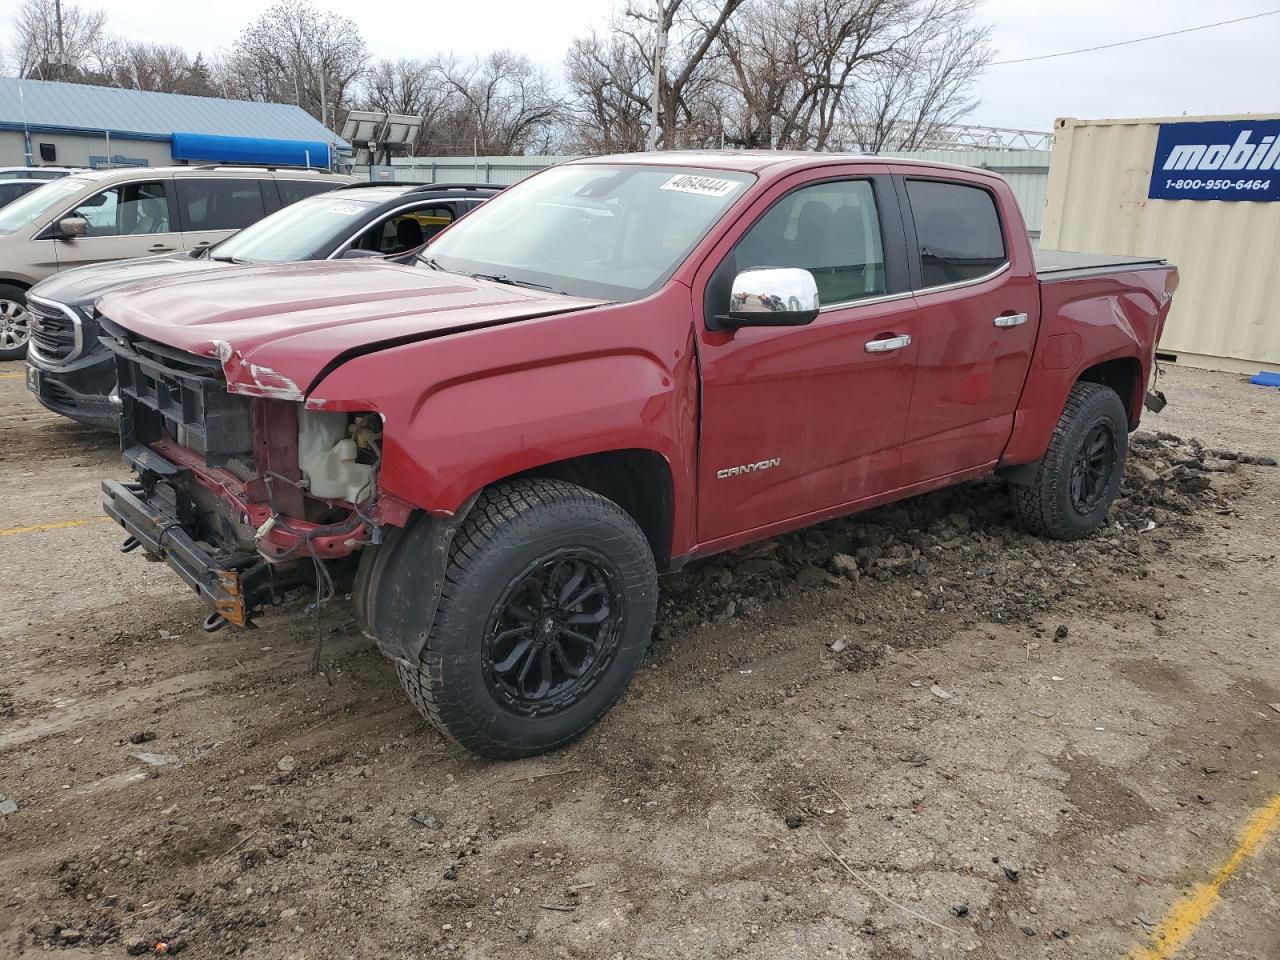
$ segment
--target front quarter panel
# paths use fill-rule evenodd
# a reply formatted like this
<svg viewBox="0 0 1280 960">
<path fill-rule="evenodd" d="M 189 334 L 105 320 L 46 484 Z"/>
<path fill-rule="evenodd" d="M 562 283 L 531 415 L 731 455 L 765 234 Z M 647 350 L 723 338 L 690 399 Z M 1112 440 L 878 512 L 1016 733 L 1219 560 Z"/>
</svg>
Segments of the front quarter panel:
<svg viewBox="0 0 1280 960">
<path fill-rule="evenodd" d="M 385 421 L 380 486 L 386 493 L 440 516 L 454 513 L 472 493 L 502 478 L 573 457 L 616 450 L 643 449 L 662 455 L 671 470 L 674 502 L 673 550 L 679 551 L 690 543 L 697 404 L 696 374 L 691 346 L 692 316 L 687 288 L 673 282 L 657 294 L 638 303 L 611 306 L 448 335 L 366 354 L 346 362 L 320 381 L 305 400 L 308 409 L 378 412 Z"/>
</svg>

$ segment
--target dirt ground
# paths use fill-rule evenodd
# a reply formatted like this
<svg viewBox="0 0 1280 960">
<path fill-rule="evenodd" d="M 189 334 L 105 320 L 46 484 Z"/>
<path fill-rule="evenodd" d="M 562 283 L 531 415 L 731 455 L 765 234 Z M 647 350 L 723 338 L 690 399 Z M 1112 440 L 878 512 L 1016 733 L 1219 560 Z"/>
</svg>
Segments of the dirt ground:
<svg viewBox="0 0 1280 960">
<path fill-rule="evenodd" d="M 658 640 L 626 699 L 582 741 L 553 755 L 515 763 L 484 762 L 445 742 L 405 701 L 391 668 L 353 628 L 348 604 L 331 608 L 320 674 L 310 672 L 315 626 L 303 613 L 273 615 L 256 632 L 201 633 L 202 609 L 163 566 L 118 553 L 119 530 L 97 518 L 99 478 L 123 475 L 113 439 L 43 413 L 25 393 L 18 363 L 0 366 L 0 794 L 0 889 L 0 957 L 120 957 L 165 943 L 191 957 L 466 958 L 1117 958 L 1146 941 L 1180 895 L 1211 878 L 1237 847 L 1241 827 L 1280 790 L 1280 470 L 1212 454 L 1280 455 L 1280 391 L 1250 386 L 1237 376 L 1172 368 L 1165 384 L 1172 405 L 1137 436 L 1125 491 L 1106 532 L 1078 544 L 1043 543 L 1018 532 L 995 482 L 975 483 L 705 561 L 663 582 Z M 1280 838 L 1242 862 L 1178 957 L 1280 958 Z M 17 528 L 80 520 L 87 523 L 25 532 Z"/>
</svg>

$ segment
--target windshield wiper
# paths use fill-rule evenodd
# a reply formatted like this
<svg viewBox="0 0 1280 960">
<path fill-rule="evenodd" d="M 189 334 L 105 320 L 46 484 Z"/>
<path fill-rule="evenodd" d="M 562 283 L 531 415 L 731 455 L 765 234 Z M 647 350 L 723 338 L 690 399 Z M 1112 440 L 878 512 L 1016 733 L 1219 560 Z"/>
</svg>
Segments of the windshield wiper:
<svg viewBox="0 0 1280 960">
<path fill-rule="evenodd" d="M 478 279 L 510 285 L 542 290 L 562 295 L 568 296 L 567 292 L 548 285 L 525 280 L 516 279 L 503 274 L 492 275 L 476 273 L 469 275 L 474 279 Z"/>
<path fill-rule="evenodd" d="M 443 269 L 435 259 L 425 256 L 420 256 L 418 259 L 420 263 L 424 264 L 431 269 L 439 271 L 443 271 Z"/>
<path fill-rule="evenodd" d="M 219 256 L 210 254 L 209 258 L 215 261 L 240 265 L 248 263 L 249 261 L 229 256 Z"/>
</svg>

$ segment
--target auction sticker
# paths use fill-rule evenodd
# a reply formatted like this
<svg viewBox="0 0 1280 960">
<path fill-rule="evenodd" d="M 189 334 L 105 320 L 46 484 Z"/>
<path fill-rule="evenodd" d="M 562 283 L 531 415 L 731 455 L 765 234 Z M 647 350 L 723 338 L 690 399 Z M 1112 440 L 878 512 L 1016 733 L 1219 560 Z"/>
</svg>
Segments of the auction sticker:
<svg viewBox="0 0 1280 960">
<path fill-rule="evenodd" d="M 658 189 L 715 197 L 724 197 L 738 187 L 738 182 L 732 180 L 696 175 L 676 175 L 666 182 Z"/>
</svg>

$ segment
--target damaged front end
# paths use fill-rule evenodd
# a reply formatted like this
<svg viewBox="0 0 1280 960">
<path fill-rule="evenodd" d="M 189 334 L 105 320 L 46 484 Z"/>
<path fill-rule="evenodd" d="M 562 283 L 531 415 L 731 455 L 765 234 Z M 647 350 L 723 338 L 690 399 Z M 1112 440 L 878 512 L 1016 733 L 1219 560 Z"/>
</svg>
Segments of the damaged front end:
<svg viewBox="0 0 1280 960">
<path fill-rule="evenodd" d="M 246 628 L 261 609 L 316 590 L 318 596 L 354 571 L 353 556 L 365 545 L 379 542 L 384 524 L 403 525 L 409 506 L 379 493 L 377 480 L 381 457 L 382 420 L 373 413 L 322 413 L 305 410 L 300 399 L 275 390 L 230 392 L 227 381 L 229 356 L 201 357 L 136 336 L 103 318 L 104 342 L 116 355 L 121 413 L 121 442 L 124 458 L 138 476 L 134 483 L 103 481 L 104 510 L 126 529 L 125 552 L 141 547 L 151 559 L 165 561 L 213 608 L 205 627 L 213 630 L 227 623 Z"/>
</svg>

